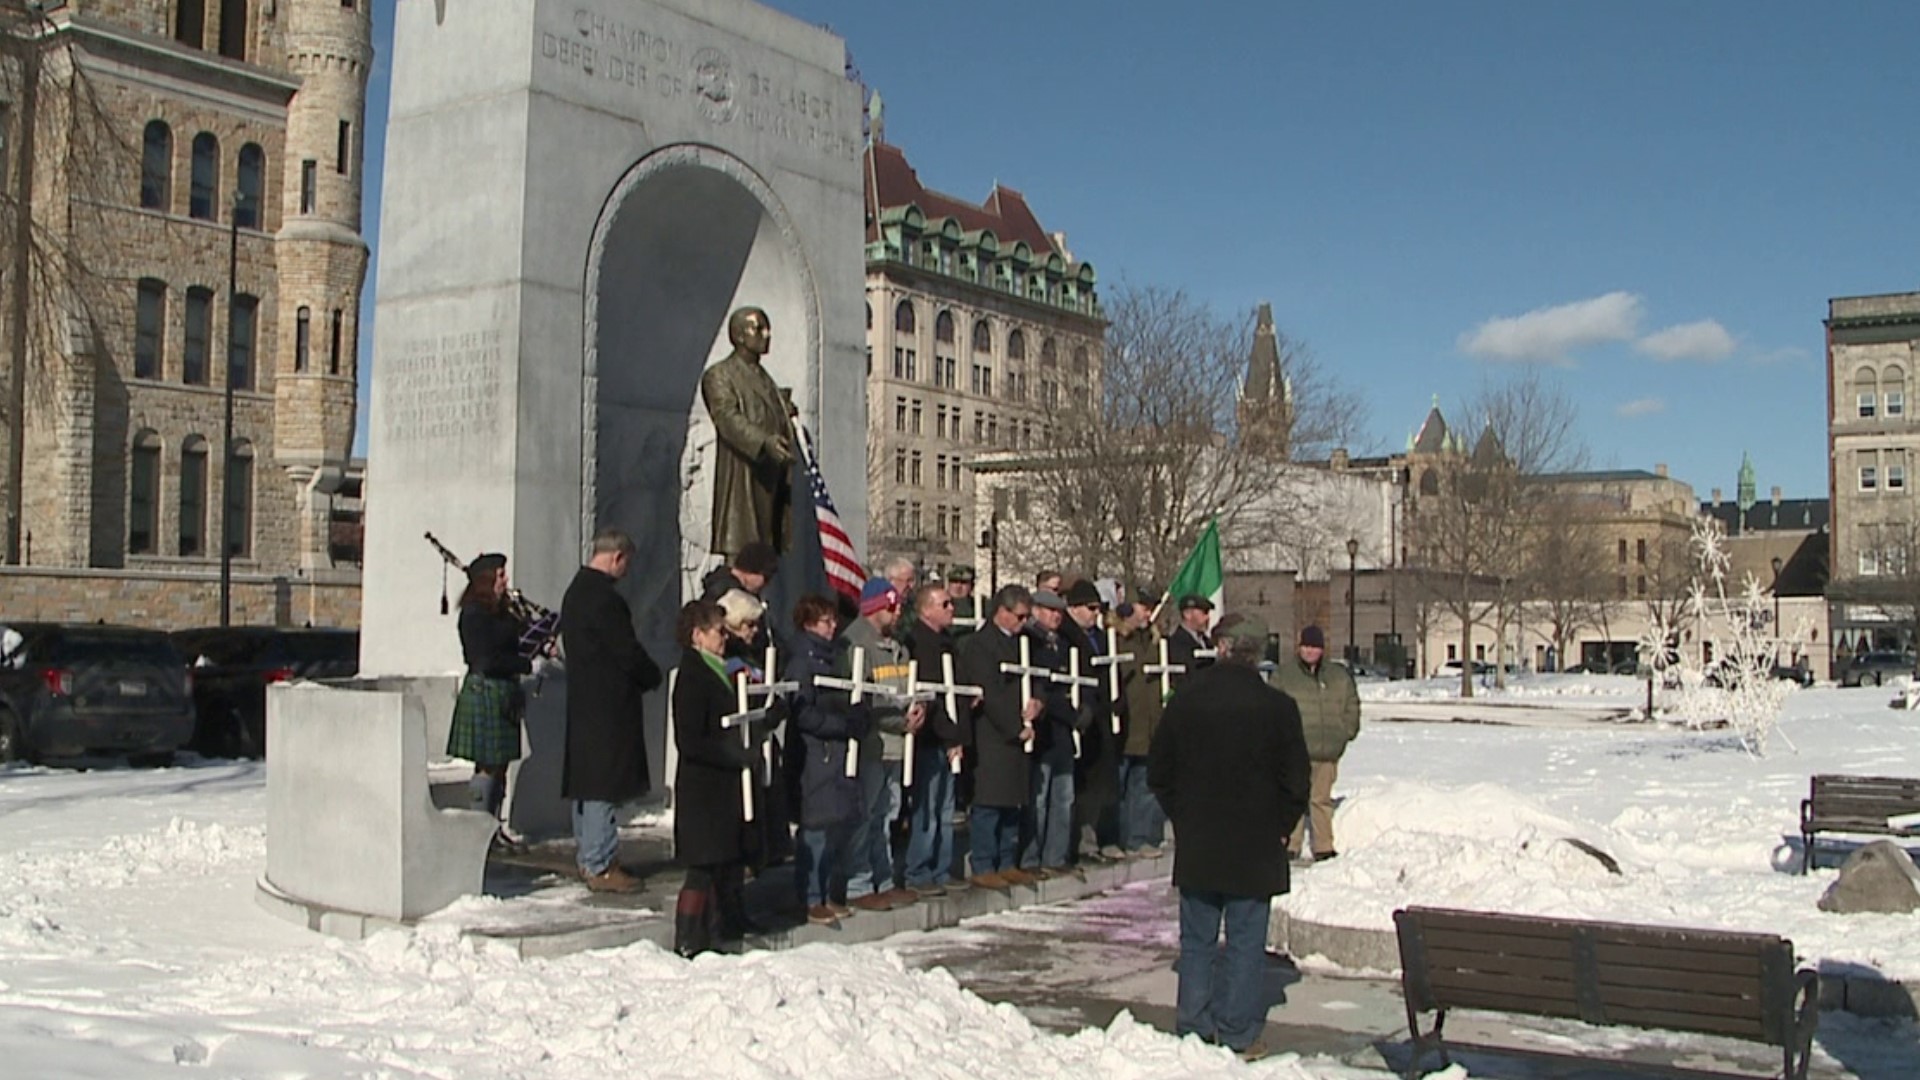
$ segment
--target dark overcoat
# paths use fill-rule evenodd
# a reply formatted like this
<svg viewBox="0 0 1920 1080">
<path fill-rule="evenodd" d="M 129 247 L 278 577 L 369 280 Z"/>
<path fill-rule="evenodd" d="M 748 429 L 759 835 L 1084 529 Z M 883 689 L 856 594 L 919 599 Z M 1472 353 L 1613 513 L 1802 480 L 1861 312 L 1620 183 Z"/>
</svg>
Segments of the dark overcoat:
<svg viewBox="0 0 1920 1080">
<path fill-rule="evenodd" d="M 1171 677 L 1170 684 L 1176 688 L 1188 677 L 1200 670 L 1213 664 L 1213 658 L 1196 658 L 1195 651 L 1214 648 L 1211 641 L 1205 634 L 1198 634 L 1181 624 L 1177 624 L 1167 638 L 1169 663 L 1185 666 L 1185 672 Z"/>
<path fill-rule="evenodd" d="M 1214 664 L 1190 676 L 1169 700 L 1151 746 L 1147 782 L 1173 825 L 1176 841 L 1173 883 L 1179 889 L 1222 893 L 1236 898 L 1265 898 L 1289 891 L 1288 838 L 1309 802 L 1310 764 L 1297 706 L 1286 695 L 1270 687 L 1252 667 L 1234 663 Z"/>
<path fill-rule="evenodd" d="M 1019 662 L 1018 638 L 990 625 L 965 639 L 959 650 L 958 665 L 961 683 L 981 686 L 985 694 L 973 711 L 971 730 L 974 767 L 974 805 L 1005 808 L 1024 807 L 1030 802 L 1030 761 L 1021 737 L 1021 677 L 998 670 L 1002 662 Z"/>
<path fill-rule="evenodd" d="M 790 698 L 790 735 L 787 742 L 788 770 L 798 775 L 799 800 L 798 823 L 804 829 L 820 829 L 853 822 L 862 812 L 862 792 L 859 778 L 845 775 L 849 748 L 866 734 L 871 716 L 868 704 L 852 705 L 849 691 L 815 684 L 815 676 L 849 677 L 852 668 L 842 639 L 829 640 L 805 631 L 797 639 L 798 648 L 787 665 L 786 679 L 800 685 Z"/>
<path fill-rule="evenodd" d="M 1117 802 L 1119 791 L 1119 761 L 1123 736 L 1114 734 L 1115 705 L 1109 696 L 1110 681 L 1107 668 L 1093 665 L 1094 658 L 1106 654 L 1106 629 L 1097 623 L 1090 629 L 1083 629 L 1070 616 L 1062 625 L 1062 639 L 1070 650 L 1079 654 L 1081 675 L 1099 679 L 1098 687 L 1082 687 L 1082 711 L 1085 715 L 1081 752 L 1076 764 L 1075 787 L 1075 818 L 1082 824 L 1095 824 L 1106 808 Z"/>
<path fill-rule="evenodd" d="M 567 668 L 567 727 L 561 793 L 565 799 L 622 802 L 645 796 L 651 784 L 644 732 L 643 695 L 661 685 L 663 673 L 635 636 L 630 609 L 612 577 L 591 567 L 580 568 L 562 601 L 561 633 Z"/>
<path fill-rule="evenodd" d="M 942 657 L 956 652 L 955 639 L 914 617 L 907 633 L 909 659 L 918 664 L 918 678 L 924 682 L 939 682 L 944 680 Z M 942 748 L 966 745 L 971 725 L 971 698 L 956 695 L 955 702 L 959 716 L 949 715 L 946 695 L 938 694 L 926 706 L 926 716 L 919 739 L 934 738 Z M 959 678 L 959 658 L 955 658 L 955 677 Z"/>
<path fill-rule="evenodd" d="M 682 653 L 672 696 L 672 719 L 678 756 L 674 792 L 675 857 L 686 866 L 708 866 L 744 860 L 758 854 L 759 836 L 750 837 L 743 811 L 741 774 L 747 762 L 761 762 L 760 749 L 747 750 L 738 732 L 722 728 L 722 718 L 736 710 L 736 690 L 694 650 L 689 648 Z M 765 804 L 765 789 L 756 789 L 756 799 Z"/>
<path fill-rule="evenodd" d="M 1073 770 L 1076 764 L 1073 734 L 1086 728 L 1088 697 L 1082 694 L 1082 709 L 1076 710 L 1072 703 L 1067 685 L 1049 680 L 1035 680 L 1033 693 L 1043 701 L 1045 708 L 1035 723 L 1036 736 L 1033 757 L 1059 770 Z M 1061 673 L 1068 671 L 1069 648 L 1063 632 L 1049 634 L 1037 624 L 1031 624 L 1026 631 L 1033 642 L 1029 652 L 1034 664 Z"/>
</svg>

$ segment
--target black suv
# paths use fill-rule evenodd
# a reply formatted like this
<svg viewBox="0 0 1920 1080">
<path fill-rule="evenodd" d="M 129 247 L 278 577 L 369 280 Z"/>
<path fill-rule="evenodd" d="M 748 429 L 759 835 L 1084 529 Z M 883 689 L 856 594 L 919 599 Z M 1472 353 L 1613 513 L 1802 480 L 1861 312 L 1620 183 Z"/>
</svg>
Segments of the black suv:
<svg viewBox="0 0 1920 1080">
<path fill-rule="evenodd" d="M 174 632 L 173 639 L 195 676 L 193 695 L 198 721 L 190 746 L 208 757 L 264 756 L 266 687 L 271 684 L 299 679 L 320 679 L 352 676 L 358 672 L 359 636 L 356 630 L 259 627 L 213 627 Z"/>
<path fill-rule="evenodd" d="M 75 757 L 91 753 L 126 753 L 137 763 L 166 764 L 191 737 L 194 727 L 190 676 L 180 654 L 163 631 L 93 624 L 12 623 L 0 628 L 0 761 Z"/>
</svg>

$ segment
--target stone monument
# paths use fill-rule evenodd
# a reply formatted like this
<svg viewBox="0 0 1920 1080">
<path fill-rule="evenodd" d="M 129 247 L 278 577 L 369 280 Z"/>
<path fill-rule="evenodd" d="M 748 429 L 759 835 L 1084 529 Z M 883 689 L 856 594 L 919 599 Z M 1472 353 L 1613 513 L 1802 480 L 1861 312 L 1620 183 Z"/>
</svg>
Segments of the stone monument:
<svg viewBox="0 0 1920 1080">
<path fill-rule="evenodd" d="M 299 919 L 407 919 L 442 897 L 477 888 L 490 822 L 470 811 L 426 806 L 426 759 L 443 757 L 454 681 L 463 666 L 454 616 L 440 612 L 440 555 L 423 537 L 430 530 L 458 554 L 505 551 L 527 596 L 556 607 L 597 525 L 624 527 L 639 543 L 634 569 L 623 582 L 641 640 L 662 664 L 674 663 L 673 614 L 709 565 L 714 428 L 697 396 L 704 369 L 729 354 L 728 313 L 756 306 L 781 333 L 767 373 L 790 393 L 800 423 L 823 435 L 818 457 L 855 536 L 864 533 L 865 426 L 860 99 L 837 36 L 747 0 L 397 0 L 378 261 L 360 680 L 271 698 L 269 725 L 303 752 L 269 760 L 269 858 L 262 903 Z M 528 703 L 529 752 L 514 780 L 513 823 L 538 836 L 567 830 L 558 784 L 566 686 L 559 675 Z M 662 789 L 664 699 L 652 694 L 646 713 L 655 791 Z M 363 881 L 330 881 L 374 852 L 399 852 Z M 351 829 L 318 826 L 356 809 Z M 340 777 L 386 778 L 366 791 Z"/>
<path fill-rule="evenodd" d="M 362 670 L 371 675 L 441 675 L 461 668 L 454 622 L 438 612 L 438 557 L 421 535 L 430 529 L 457 551 L 504 550 L 526 594 L 555 606 L 595 525 L 619 525 L 636 537 L 640 553 L 625 585 L 643 643 L 670 663 L 672 617 L 690 580 L 709 565 L 713 430 L 697 395 L 703 370 L 729 353 L 728 314 L 743 305 L 763 309 L 781 335 L 767 372 L 792 394 L 801 422 L 824 438 L 818 452 L 844 518 L 864 522 L 864 401 L 859 87 L 847 80 L 844 44 L 830 33 L 746 0 L 507 0 L 485 4 L 398 3 L 380 240 L 369 462 Z M 656 752 L 663 706 L 649 711 Z"/>
</svg>

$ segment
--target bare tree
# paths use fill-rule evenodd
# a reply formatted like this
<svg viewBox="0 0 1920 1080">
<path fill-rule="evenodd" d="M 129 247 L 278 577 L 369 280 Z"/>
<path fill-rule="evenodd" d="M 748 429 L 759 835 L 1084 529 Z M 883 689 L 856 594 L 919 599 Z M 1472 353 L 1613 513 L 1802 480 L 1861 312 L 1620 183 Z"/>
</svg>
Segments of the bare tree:
<svg viewBox="0 0 1920 1080">
<path fill-rule="evenodd" d="M 106 348 L 113 335 L 103 332 L 111 281 L 104 271 L 105 209 L 124 201 L 122 183 L 132 141 L 119 128 L 79 60 L 70 29 L 49 19 L 44 4 L 17 0 L 0 0 L 0 101 L 11 102 L 13 115 L 0 114 L 0 233 L 8 241 L 0 271 L 5 278 L 0 317 L 5 324 L 7 467 L 5 478 L 6 563 L 22 562 L 26 447 L 30 404 L 52 410 L 71 407 L 58 387 L 75 382 L 92 386 L 95 365 L 112 363 Z M 117 429 L 105 422 L 96 427 L 96 435 Z"/>
<path fill-rule="evenodd" d="M 1573 434 L 1575 409 L 1563 392 L 1544 382 L 1537 371 L 1529 370 L 1506 381 L 1489 384 L 1461 410 L 1462 425 L 1455 430 L 1473 433 L 1471 447 L 1458 443 L 1417 480 L 1412 523 L 1421 560 L 1430 573 L 1421 577 L 1439 608 L 1455 620 L 1460 630 L 1462 696 L 1472 695 L 1472 639 L 1475 626 L 1491 625 L 1500 639 L 1525 579 L 1529 540 L 1555 500 L 1554 488 L 1543 477 L 1576 468 L 1585 457 Z"/>
<path fill-rule="evenodd" d="M 1312 520 L 1283 453 L 1237 436 L 1235 412 L 1252 340 L 1252 323 L 1226 319 L 1180 290 L 1123 284 L 1107 298 L 1108 329 L 1104 356 L 1094 376 L 1081 383 L 1070 379 L 1052 399 L 1040 401 L 1049 416 L 1033 454 L 1047 514 L 1005 524 L 1006 540 L 1047 563 L 1091 573 L 1112 572 L 1132 582 L 1168 582 L 1211 518 L 1218 517 L 1228 560 L 1243 547 L 1293 539 Z M 1292 389 L 1292 442 L 1297 451 L 1345 445 L 1359 432 L 1365 411 L 1359 395 L 1339 386 L 1302 346 L 1280 336 L 1282 377 Z"/>
<path fill-rule="evenodd" d="M 1550 501 L 1534 523 L 1523 559 L 1521 596 L 1532 599 L 1547 618 L 1549 640 L 1562 668 L 1567 664 L 1567 646 L 1584 628 L 1602 629 L 1615 601 L 1613 584 L 1605 570 L 1606 551 L 1602 537 L 1592 528 L 1591 516 L 1578 497 L 1565 497 Z"/>
</svg>

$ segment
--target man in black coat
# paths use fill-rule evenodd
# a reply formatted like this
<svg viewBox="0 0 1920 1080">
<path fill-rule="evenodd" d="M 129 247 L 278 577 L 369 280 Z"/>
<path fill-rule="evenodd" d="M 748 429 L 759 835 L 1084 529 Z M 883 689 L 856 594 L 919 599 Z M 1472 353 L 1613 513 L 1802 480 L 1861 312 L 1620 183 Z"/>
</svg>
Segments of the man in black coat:
<svg viewBox="0 0 1920 1080">
<path fill-rule="evenodd" d="M 1172 821 L 1176 843 L 1173 882 L 1181 893 L 1176 1034 L 1194 1033 L 1227 1045 L 1251 1060 L 1266 1053 L 1260 1037 L 1268 1007 L 1263 997 L 1264 951 L 1272 896 L 1289 891 L 1288 837 L 1308 804 L 1311 768 L 1299 712 L 1291 698 L 1267 685 L 1258 672 L 1268 632 L 1258 618 L 1244 618 L 1222 633 L 1220 662 L 1190 675 L 1169 701 L 1151 746 L 1147 783 Z M 1217 945 L 1223 921 L 1226 941 L 1224 967 L 1216 977 Z"/>
<path fill-rule="evenodd" d="M 1082 687 L 1082 702 L 1089 714 L 1082 735 L 1082 748 L 1075 765 L 1074 835 L 1076 863 L 1104 848 L 1118 852 L 1117 804 L 1119 796 L 1119 764 L 1122 738 L 1114 729 L 1115 704 L 1107 697 L 1111 683 L 1106 669 L 1092 662 L 1107 651 L 1107 639 L 1101 620 L 1103 604 L 1096 585 L 1083 579 L 1069 587 L 1064 597 L 1069 612 L 1060 633 L 1070 650 L 1079 655 L 1080 675 L 1098 679 L 1097 687 Z"/>
<path fill-rule="evenodd" d="M 1032 595 L 1021 585 L 1005 585 L 991 597 L 988 625 L 965 641 L 958 654 L 961 683 L 984 688 L 970 726 L 975 765 L 975 787 L 969 821 L 971 836 L 971 883 L 982 888 L 1003 889 L 1012 884 L 1031 884 L 1037 879 L 1016 866 L 1020 822 L 1030 798 L 1029 756 L 1026 747 L 1035 734 L 1034 721 L 1043 713 L 1039 684 L 1033 686 L 1034 696 L 1022 698 L 1022 677 L 1000 670 L 1003 663 L 1019 664 L 1022 630 L 1032 611 Z"/>
<path fill-rule="evenodd" d="M 563 597 L 560 632 L 567 665 L 567 724 L 561 795 L 573 801 L 572 816 L 578 866 L 590 890 L 602 892 L 635 892 L 641 883 L 617 864 L 616 805 L 647 794 L 650 774 L 644 739 L 643 695 L 661 685 L 663 674 L 636 638 L 629 606 L 617 590 L 617 583 L 626 573 L 635 550 L 633 540 L 623 531 L 606 527 L 594 535 L 589 562 L 579 570 Z"/>
<path fill-rule="evenodd" d="M 1177 688 L 1185 679 L 1213 662 L 1213 658 L 1196 654 L 1213 650 L 1214 646 L 1208 632 L 1212 616 L 1213 604 L 1205 597 L 1188 593 L 1178 599 L 1178 623 L 1167 637 L 1169 663 L 1185 666 L 1185 673 L 1171 677 L 1171 685 Z"/>
<path fill-rule="evenodd" d="M 905 871 L 905 886 L 923 897 L 945 896 L 954 859 L 953 820 L 956 776 L 951 765 L 960 758 L 966 743 L 960 717 L 948 715 L 947 697 L 942 694 L 927 703 L 925 721 L 914 741 L 913 783 L 905 789 L 911 824 Z M 956 650 L 950 634 L 955 607 L 946 588 L 928 584 L 914 593 L 912 619 L 906 633 L 910 661 L 916 662 L 919 680 L 934 683 L 944 682 L 944 658 Z M 971 698 L 955 697 L 955 704 L 963 714 L 971 711 Z"/>
</svg>

